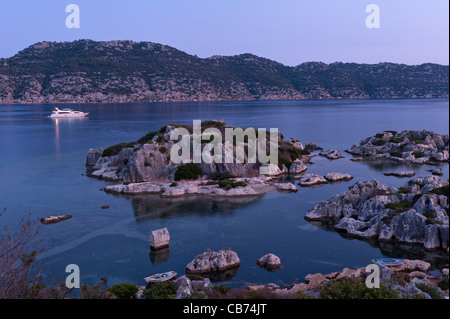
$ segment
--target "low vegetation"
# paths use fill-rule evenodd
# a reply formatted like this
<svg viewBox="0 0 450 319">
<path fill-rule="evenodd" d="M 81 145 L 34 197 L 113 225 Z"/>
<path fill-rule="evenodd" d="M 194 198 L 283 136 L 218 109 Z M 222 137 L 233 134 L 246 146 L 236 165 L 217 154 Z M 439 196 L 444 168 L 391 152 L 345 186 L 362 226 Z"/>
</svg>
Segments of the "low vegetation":
<svg viewBox="0 0 450 319">
<path fill-rule="evenodd" d="M 185 164 L 181 164 L 177 169 L 174 175 L 174 179 L 175 181 L 186 180 L 195 180 L 199 178 L 203 173 L 202 169 L 198 164 L 192 163 L 187 163 Z"/>
</svg>

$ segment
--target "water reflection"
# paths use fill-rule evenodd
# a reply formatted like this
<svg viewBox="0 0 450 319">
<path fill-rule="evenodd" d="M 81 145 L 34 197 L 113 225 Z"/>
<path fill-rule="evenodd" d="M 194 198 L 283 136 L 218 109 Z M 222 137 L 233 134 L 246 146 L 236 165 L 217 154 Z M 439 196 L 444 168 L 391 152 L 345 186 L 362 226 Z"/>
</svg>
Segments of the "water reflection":
<svg viewBox="0 0 450 319">
<path fill-rule="evenodd" d="M 149 256 L 151 263 L 154 265 L 160 264 L 165 262 L 169 260 L 170 256 L 170 249 L 167 247 L 162 249 L 156 250 L 151 249 Z"/>
<path fill-rule="evenodd" d="M 256 201 L 260 196 L 230 198 L 220 197 L 213 198 L 202 196 L 188 196 L 173 198 L 162 198 L 157 194 L 146 194 L 144 195 L 113 195 L 127 198 L 131 202 L 135 217 L 137 222 L 142 222 L 146 220 L 153 219 L 168 218 L 173 216 L 194 215 L 207 216 L 213 214 L 231 215 L 237 208 L 248 205 Z"/>
<path fill-rule="evenodd" d="M 383 159 L 375 160 L 367 160 L 367 159 L 360 163 L 365 164 L 373 170 L 377 172 L 382 172 L 404 170 L 413 170 L 420 171 L 424 168 L 428 169 L 441 167 L 442 168 L 446 167 L 447 163 L 444 162 L 440 163 L 429 163 L 422 165 L 405 162 L 402 163 L 391 160 L 381 160 Z"/>
<path fill-rule="evenodd" d="M 437 269 L 448 267 L 449 261 L 448 255 L 443 250 L 429 251 L 425 250 L 423 246 L 419 245 L 413 245 L 403 244 L 396 242 L 383 242 L 376 239 L 362 239 L 353 237 L 344 232 L 337 232 L 341 237 L 347 240 L 362 240 L 368 243 L 371 247 L 379 249 L 384 256 L 390 258 L 396 258 L 416 260 L 417 259 L 425 261 L 431 264 L 432 268 Z M 332 221 L 319 222 L 315 221 L 310 221 L 311 224 L 326 231 L 335 232 L 337 230 L 333 227 L 337 224 Z"/>
</svg>

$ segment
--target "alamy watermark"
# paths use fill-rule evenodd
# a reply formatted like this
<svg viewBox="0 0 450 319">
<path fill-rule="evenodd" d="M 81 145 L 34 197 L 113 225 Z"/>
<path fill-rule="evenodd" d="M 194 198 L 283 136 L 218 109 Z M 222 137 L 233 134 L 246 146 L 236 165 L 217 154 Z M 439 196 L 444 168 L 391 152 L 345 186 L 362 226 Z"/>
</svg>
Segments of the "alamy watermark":
<svg viewBox="0 0 450 319">
<path fill-rule="evenodd" d="M 366 18 L 365 23 L 366 27 L 370 29 L 375 28 L 377 29 L 380 28 L 380 8 L 378 5 L 374 4 L 369 4 L 366 8 L 366 13 L 370 13 Z"/>
<path fill-rule="evenodd" d="M 276 172 L 278 165 L 278 146 L 279 134 L 277 128 L 271 128 L 269 133 L 266 129 L 260 128 L 256 129 L 252 128 L 247 129 L 226 127 L 223 135 L 221 130 L 215 127 L 209 127 L 202 131 L 200 120 L 194 120 L 193 124 L 192 143 L 190 131 L 183 127 L 177 127 L 171 133 L 169 138 L 173 141 L 177 141 L 172 147 L 170 153 L 170 159 L 174 164 L 189 163 L 204 163 L 208 164 L 215 163 L 229 164 L 238 163 L 242 164 L 247 163 L 261 163 L 260 174 L 272 174 Z M 192 146 L 192 157 L 191 154 L 191 144 Z M 269 154 L 266 153 L 269 148 Z"/>
<path fill-rule="evenodd" d="M 365 282 L 366 287 L 370 289 L 375 288 L 380 288 L 380 269 L 378 265 L 374 264 L 371 264 L 366 267 L 366 272 L 367 276 Z"/>
<path fill-rule="evenodd" d="M 76 288 L 80 288 L 80 269 L 78 265 L 74 264 L 69 264 L 71 265 L 67 265 L 65 272 L 70 274 L 66 277 L 65 284 L 67 288 L 71 289 Z"/>
<path fill-rule="evenodd" d="M 80 9 L 78 5 L 74 4 L 69 4 L 68 6 L 67 4 L 65 11 L 66 13 L 70 13 L 66 18 L 65 23 L 67 28 L 71 29 L 74 28 L 80 28 Z"/>
</svg>

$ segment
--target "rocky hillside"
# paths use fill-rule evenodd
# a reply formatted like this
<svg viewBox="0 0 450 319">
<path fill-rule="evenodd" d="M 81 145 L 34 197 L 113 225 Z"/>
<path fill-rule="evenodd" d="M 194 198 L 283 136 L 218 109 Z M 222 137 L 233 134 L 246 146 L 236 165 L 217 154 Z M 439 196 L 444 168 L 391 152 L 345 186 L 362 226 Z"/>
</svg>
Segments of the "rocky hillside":
<svg viewBox="0 0 450 319">
<path fill-rule="evenodd" d="M 424 64 L 416 66 L 389 63 L 373 64 L 336 63 L 328 64 L 313 62 L 305 63 L 295 67 L 289 67 L 276 62 L 249 54 L 228 57 L 218 56 L 202 59 L 164 45 L 147 42 L 120 41 L 98 42 L 85 39 L 73 42 L 43 42 L 32 45 L 9 59 L 0 59 L 0 104 L 27 103 L 100 103 L 182 101 L 241 100 L 310 99 L 353 98 L 405 98 L 448 97 L 449 67 L 435 64 Z"/>
</svg>

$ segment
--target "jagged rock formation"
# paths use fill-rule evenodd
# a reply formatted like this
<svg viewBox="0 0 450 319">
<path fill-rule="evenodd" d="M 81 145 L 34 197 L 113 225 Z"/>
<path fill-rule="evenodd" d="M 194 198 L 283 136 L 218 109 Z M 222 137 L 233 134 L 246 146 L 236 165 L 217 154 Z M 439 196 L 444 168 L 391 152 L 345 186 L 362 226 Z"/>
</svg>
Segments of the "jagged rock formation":
<svg viewBox="0 0 450 319">
<path fill-rule="evenodd" d="M 293 68 L 252 54 L 243 54 L 235 56 L 215 56 L 205 59 L 198 58 L 168 46 L 149 42 L 117 41 L 98 42 L 90 40 L 80 40 L 72 42 L 39 42 L 21 51 L 13 57 L 0 60 L 0 104 L 27 103 L 101 103 L 189 101 L 239 100 L 323 99 L 346 98 L 356 99 L 448 97 L 448 66 L 425 64 L 414 66 L 390 63 L 382 63 L 373 65 L 349 63 L 331 63 L 307 62 Z"/>
<path fill-rule="evenodd" d="M 394 160 L 398 162 L 408 162 L 416 164 L 425 164 L 431 162 L 445 162 L 449 160 L 449 135 L 441 135 L 434 132 L 425 130 L 420 131 L 405 130 L 399 133 L 395 131 L 385 131 L 368 138 L 362 140 L 359 145 L 355 144 L 347 152 L 358 156 L 381 159 L 387 159 Z"/>
<path fill-rule="evenodd" d="M 397 241 L 409 244 L 420 244 L 427 250 L 438 249 L 449 250 L 449 211 L 448 188 L 449 182 L 438 176 L 431 175 L 424 177 L 420 177 L 410 180 L 404 187 L 396 188 L 387 186 L 376 180 L 356 183 L 345 192 L 336 195 L 330 199 L 320 203 L 308 210 L 305 219 L 312 221 L 335 220 L 335 230 L 347 232 L 351 236 L 361 238 L 375 238 L 381 241 Z"/>
</svg>

